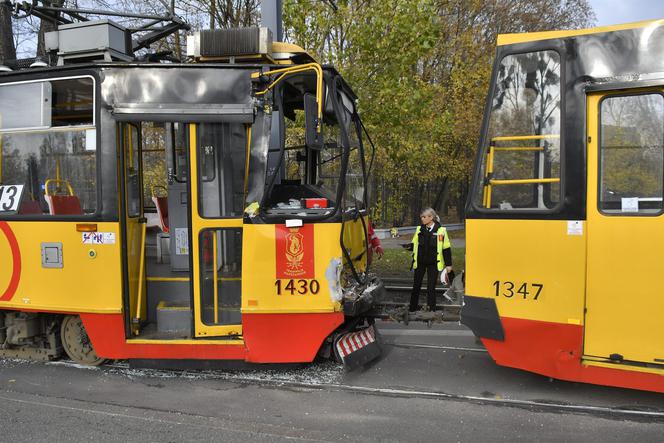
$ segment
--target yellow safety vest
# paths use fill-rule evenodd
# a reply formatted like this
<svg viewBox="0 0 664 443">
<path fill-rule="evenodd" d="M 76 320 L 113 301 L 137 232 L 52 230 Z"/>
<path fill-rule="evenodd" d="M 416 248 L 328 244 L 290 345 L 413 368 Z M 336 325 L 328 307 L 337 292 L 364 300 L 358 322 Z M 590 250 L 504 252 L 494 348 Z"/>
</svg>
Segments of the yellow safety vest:
<svg viewBox="0 0 664 443">
<path fill-rule="evenodd" d="M 442 271 L 445 267 L 445 264 L 442 252 L 443 250 L 451 247 L 451 245 L 445 228 L 441 226 L 436 233 L 437 239 L 436 243 L 437 257 L 437 267 L 438 271 Z M 413 269 L 417 269 L 418 241 L 419 234 L 421 231 L 421 226 L 417 226 L 412 242 L 413 244 Z"/>
</svg>

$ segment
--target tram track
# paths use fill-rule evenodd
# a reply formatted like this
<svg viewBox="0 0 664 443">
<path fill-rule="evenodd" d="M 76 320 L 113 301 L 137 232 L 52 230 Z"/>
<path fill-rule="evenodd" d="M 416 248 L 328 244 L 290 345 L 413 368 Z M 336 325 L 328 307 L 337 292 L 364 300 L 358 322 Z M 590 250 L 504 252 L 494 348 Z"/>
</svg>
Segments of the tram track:
<svg viewBox="0 0 664 443">
<path fill-rule="evenodd" d="M 477 348 L 457 346 L 432 345 L 428 344 L 402 343 L 397 343 L 383 340 L 383 344 L 405 349 L 429 349 L 446 350 L 459 351 L 472 352 L 487 353 L 486 349 L 482 348 Z"/>
<path fill-rule="evenodd" d="M 456 393 L 434 390 L 424 390 L 399 386 L 391 387 L 361 386 L 332 381 L 294 380 L 276 377 L 270 378 L 252 374 L 257 371 L 191 371 L 156 369 L 134 369 L 126 362 L 116 362 L 95 368 L 85 367 L 72 361 L 62 360 L 48 364 L 78 368 L 98 370 L 135 379 L 146 378 L 179 378 L 213 380 L 281 389 L 328 391 L 344 392 L 390 398 L 445 400 L 500 407 L 510 407 L 545 413 L 569 413 L 587 415 L 609 419 L 618 419 L 642 422 L 664 422 L 664 409 L 642 409 L 619 407 L 600 406 L 540 399 L 520 399 Z M 451 350 L 465 352 L 487 352 L 478 348 L 414 344 L 410 343 L 384 343 L 389 346 L 412 348 Z M 269 374 L 270 371 L 257 370 L 259 374 Z M 337 375 L 341 376 L 343 372 L 340 367 Z"/>
</svg>

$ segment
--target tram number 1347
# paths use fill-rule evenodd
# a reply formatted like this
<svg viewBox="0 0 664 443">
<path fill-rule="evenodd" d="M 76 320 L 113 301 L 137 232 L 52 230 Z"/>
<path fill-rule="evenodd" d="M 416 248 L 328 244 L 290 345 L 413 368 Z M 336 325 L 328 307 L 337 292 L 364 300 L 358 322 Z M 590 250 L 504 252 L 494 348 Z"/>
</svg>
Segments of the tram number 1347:
<svg viewBox="0 0 664 443">
<path fill-rule="evenodd" d="M 524 300 L 528 299 L 537 300 L 543 289 L 543 284 L 535 283 L 504 281 L 497 280 L 493 282 L 493 286 L 495 289 L 495 296 L 498 297 L 502 296 L 507 298 L 520 297 Z"/>
<path fill-rule="evenodd" d="M 320 289 L 320 285 L 317 279 L 308 280 L 302 279 L 294 280 L 296 279 L 282 280 L 275 280 L 275 286 L 277 290 L 277 295 L 283 295 L 288 294 L 293 295 L 300 294 L 298 295 L 314 294 L 314 295 L 318 293 Z"/>
</svg>

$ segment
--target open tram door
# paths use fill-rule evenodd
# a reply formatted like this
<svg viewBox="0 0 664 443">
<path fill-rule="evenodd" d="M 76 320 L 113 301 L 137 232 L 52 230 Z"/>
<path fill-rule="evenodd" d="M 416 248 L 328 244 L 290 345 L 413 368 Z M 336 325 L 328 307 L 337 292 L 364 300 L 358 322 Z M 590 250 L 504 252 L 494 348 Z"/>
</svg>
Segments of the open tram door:
<svg viewBox="0 0 664 443">
<path fill-rule="evenodd" d="M 594 92 L 588 95 L 588 202 L 587 215 L 588 245 L 584 348 L 584 359 L 598 365 L 615 368 L 616 364 L 627 364 L 646 372 L 664 368 L 664 329 L 661 324 L 664 311 L 664 280 L 662 276 L 662 263 L 664 259 L 664 206 L 663 202 L 664 168 L 664 98 L 662 87 L 647 89 Z"/>
<path fill-rule="evenodd" d="M 192 266 L 194 335 L 198 337 L 213 336 L 224 336 L 237 338 L 242 336 L 241 304 L 243 219 L 247 160 L 251 130 L 247 122 L 215 122 L 189 125 L 189 151 L 190 179 L 191 253 Z"/>
<path fill-rule="evenodd" d="M 133 123 L 121 123 L 118 132 L 122 155 L 122 192 L 124 197 L 122 211 L 124 218 L 123 248 L 126 259 L 125 272 L 125 305 L 129 312 L 130 332 L 135 335 L 139 333 L 141 322 L 146 319 L 146 306 L 144 302 L 146 295 L 145 264 L 144 252 L 145 254 L 146 224 L 143 212 L 143 204 L 141 194 L 142 181 L 141 154 L 141 136 L 140 125 Z"/>
</svg>

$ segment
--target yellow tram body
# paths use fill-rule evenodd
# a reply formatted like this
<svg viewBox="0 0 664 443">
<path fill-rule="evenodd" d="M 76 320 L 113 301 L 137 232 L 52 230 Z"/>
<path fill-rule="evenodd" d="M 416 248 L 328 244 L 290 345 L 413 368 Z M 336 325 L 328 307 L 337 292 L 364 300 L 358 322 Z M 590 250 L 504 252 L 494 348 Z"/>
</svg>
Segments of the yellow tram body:
<svg viewBox="0 0 664 443">
<path fill-rule="evenodd" d="M 664 44 L 664 20 L 572 31 L 500 35 L 474 179 L 474 190 L 467 205 L 466 296 L 461 320 L 479 335 L 497 364 L 528 370 L 560 379 L 664 392 L 664 332 L 661 314 L 664 310 L 664 284 L 661 279 L 664 214 L 662 195 L 664 171 L 664 78 L 661 73 Z"/>
<path fill-rule="evenodd" d="M 352 90 L 333 68 L 321 66 L 299 47 L 272 41 L 266 29 L 215 31 L 198 41 L 192 63 L 135 65 L 116 61 L 5 73 L 0 80 L 0 342 L 3 356 L 57 358 L 64 350 L 75 360 L 94 365 L 110 358 L 171 361 L 232 360 L 263 363 L 310 362 L 318 354 L 333 356 L 335 343 L 345 334 L 371 327 L 365 313 L 371 309 L 376 281 L 367 274 L 367 173 L 361 125 Z M 239 64 L 231 53 L 216 53 L 234 31 L 233 43 L 258 44 L 256 55 L 243 54 Z M 360 351 L 362 363 L 379 354 L 374 342 Z"/>
</svg>

